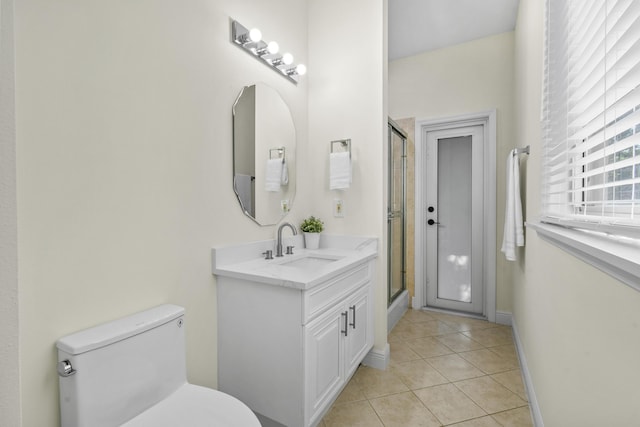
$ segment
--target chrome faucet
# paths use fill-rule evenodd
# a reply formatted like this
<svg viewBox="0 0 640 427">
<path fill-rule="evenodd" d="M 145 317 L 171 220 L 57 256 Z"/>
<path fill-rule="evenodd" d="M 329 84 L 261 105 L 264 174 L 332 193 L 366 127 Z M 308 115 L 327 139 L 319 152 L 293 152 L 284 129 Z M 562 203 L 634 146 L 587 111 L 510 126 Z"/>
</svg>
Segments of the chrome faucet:
<svg viewBox="0 0 640 427">
<path fill-rule="evenodd" d="M 293 234 L 293 235 L 297 235 L 297 231 L 295 227 L 291 224 L 287 222 L 286 222 L 282 224 L 281 224 L 278 229 L 277 234 L 276 257 L 282 257 L 283 255 L 282 244 L 282 231 L 285 226 L 287 226 L 292 230 Z"/>
</svg>

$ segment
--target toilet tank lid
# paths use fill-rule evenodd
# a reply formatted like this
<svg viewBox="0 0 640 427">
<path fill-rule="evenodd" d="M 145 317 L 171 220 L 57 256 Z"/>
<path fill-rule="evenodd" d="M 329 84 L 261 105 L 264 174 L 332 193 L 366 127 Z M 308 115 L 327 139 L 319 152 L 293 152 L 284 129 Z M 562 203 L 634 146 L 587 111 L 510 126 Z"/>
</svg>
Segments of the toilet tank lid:
<svg viewBox="0 0 640 427">
<path fill-rule="evenodd" d="M 57 348 L 71 355 L 78 355 L 95 349 L 100 348 L 124 339 L 141 333 L 171 321 L 184 315 L 184 308 L 176 305 L 166 304 L 122 318 L 95 326 L 66 336 L 57 340 Z"/>
</svg>

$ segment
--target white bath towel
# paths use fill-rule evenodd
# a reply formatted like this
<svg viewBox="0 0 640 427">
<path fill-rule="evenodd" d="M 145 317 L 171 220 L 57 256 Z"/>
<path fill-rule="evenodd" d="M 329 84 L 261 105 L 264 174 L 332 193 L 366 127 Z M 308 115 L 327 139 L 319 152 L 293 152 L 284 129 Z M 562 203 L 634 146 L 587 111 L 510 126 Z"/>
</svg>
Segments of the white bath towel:
<svg viewBox="0 0 640 427">
<path fill-rule="evenodd" d="M 507 159 L 507 185 L 504 227 L 503 241 L 501 251 L 504 253 L 507 260 L 512 261 L 516 261 L 516 246 L 524 246 L 524 230 L 522 214 L 522 205 L 520 193 L 520 187 L 519 158 L 516 150 L 512 150 Z"/>
<path fill-rule="evenodd" d="M 282 174 L 283 164 L 282 159 L 268 159 L 266 164 L 265 185 L 265 190 L 269 192 L 277 192 L 281 190 Z"/>
<path fill-rule="evenodd" d="M 255 216 L 253 210 L 252 203 L 253 195 L 253 186 L 254 180 L 252 176 L 244 174 L 236 174 L 234 179 L 235 183 L 235 189 L 238 196 L 245 211 Z"/>
<path fill-rule="evenodd" d="M 330 153 L 330 171 L 329 182 L 331 190 L 338 189 L 348 189 L 352 181 L 351 159 L 349 152 Z"/>
</svg>

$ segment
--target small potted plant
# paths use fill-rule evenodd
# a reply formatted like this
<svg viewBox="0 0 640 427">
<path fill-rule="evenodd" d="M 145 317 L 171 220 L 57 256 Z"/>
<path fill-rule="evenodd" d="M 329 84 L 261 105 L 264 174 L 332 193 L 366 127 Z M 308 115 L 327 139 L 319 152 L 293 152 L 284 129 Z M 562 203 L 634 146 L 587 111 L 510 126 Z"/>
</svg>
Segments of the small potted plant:
<svg viewBox="0 0 640 427">
<path fill-rule="evenodd" d="M 302 221 L 300 228 L 303 233 L 304 231 L 305 241 L 305 247 L 308 249 L 317 249 L 319 246 L 320 234 L 324 228 L 324 223 L 320 219 L 313 216 L 310 216 Z"/>
</svg>

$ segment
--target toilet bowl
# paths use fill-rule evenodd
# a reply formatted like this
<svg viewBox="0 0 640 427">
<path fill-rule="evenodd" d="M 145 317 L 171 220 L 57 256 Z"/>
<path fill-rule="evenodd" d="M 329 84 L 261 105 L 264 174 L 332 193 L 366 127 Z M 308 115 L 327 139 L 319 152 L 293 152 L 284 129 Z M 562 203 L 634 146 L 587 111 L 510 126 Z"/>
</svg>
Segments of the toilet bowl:
<svg viewBox="0 0 640 427">
<path fill-rule="evenodd" d="M 164 427 L 187 426 L 192 427 L 235 426 L 239 427 L 260 425 L 255 415 L 239 400 L 227 394 L 211 389 L 190 384 L 186 384 L 168 397 L 128 422 L 124 423 L 122 427 Z"/>
<path fill-rule="evenodd" d="M 200 427 L 259 427 L 260 423 L 252 411 L 243 403 L 234 397 L 216 390 L 190 384 L 186 381 L 185 330 L 184 308 L 173 305 L 164 305 L 69 335 L 57 341 L 61 420 L 62 427 L 173 427 L 177 426 Z"/>
</svg>

